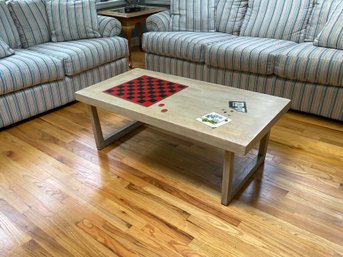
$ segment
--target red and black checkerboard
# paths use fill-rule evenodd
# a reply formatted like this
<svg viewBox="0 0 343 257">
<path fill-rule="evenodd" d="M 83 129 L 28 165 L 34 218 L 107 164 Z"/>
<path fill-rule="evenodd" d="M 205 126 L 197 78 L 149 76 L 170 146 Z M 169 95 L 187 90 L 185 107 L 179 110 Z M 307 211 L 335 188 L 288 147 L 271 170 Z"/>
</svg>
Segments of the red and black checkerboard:
<svg viewBox="0 0 343 257">
<path fill-rule="evenodd" d="M 188 87 L 187 86 L 164 80 L 148 76 L 145 75 L 119 85 L 106 90 L 104 92 L 141 105 L 148 107 L 176 93 Z"/>
</svg>

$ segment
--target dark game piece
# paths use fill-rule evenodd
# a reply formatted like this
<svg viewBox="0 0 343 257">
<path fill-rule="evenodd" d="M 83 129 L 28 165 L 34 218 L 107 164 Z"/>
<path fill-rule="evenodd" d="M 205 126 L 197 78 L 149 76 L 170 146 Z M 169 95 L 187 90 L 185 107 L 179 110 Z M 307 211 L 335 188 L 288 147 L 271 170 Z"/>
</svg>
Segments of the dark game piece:
<svg viewBox="0 0 343 257">
<path fill-rule="evenodd" d="M 240 112 L 246 113 L 247 111 L 247 106 L 245 101 L 229 101 L 229 107 L 235 110 L 235 111 Z"/>
<path fill-rule="evenodd" d="M 161 112 L 167 112 L 169 110 L 167 109 L 162 109 Z"/>
</svg>

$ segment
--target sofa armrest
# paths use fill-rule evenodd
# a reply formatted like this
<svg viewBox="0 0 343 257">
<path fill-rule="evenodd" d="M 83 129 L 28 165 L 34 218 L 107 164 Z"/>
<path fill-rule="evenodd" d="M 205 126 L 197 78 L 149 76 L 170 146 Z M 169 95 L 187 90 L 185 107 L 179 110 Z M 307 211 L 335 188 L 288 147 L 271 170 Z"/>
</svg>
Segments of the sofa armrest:
<svg viewBox="0 0 343 257">
<path fill-rule="evenodd" d="M 170 10 L 162 12 L 149 16 L 146 21 L 147 30 L 156 32 L 169 31 L 170 27 L 170 23 L 171 19 Z"/>
<path fill-rule="evenodd" d="M 98 15 L 99 33 L 100 33 L 102 37 L 109 37 L 118 36 L 120 33 L 122 29 L 121 23 L 116 19 L 112 17 L 110 17 Z"/>
</svg>

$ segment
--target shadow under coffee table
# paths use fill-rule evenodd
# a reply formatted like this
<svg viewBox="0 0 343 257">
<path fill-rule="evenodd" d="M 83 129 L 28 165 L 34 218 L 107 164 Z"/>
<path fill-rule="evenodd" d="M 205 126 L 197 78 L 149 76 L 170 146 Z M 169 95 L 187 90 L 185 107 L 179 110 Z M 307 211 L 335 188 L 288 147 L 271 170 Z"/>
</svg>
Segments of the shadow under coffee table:
<svg viewBox="0 0 343 257">
<path fill-rule="evenodd" d="M 231 202 L 235 195 L 263 163 L 266 155 L 269 137 L 271 128 L 290 107 L 290 100 L 282 98 L 220 85 L 139 69 L 132 70 L 76 92 L 76 99 L 88 105 L 97 148 L 100 150 L 144 123 L 184 137 L 204 143 L 224 150 L 224 159 L 221 195 L 221 203 L 226 206 Z M 188 87 L 163 100 L 164 108 L 168 108 L 166 112 L 162 112 L 159 103 L 146 107 L 103 92 L 108 89 L 144 75 L 186 85 Z M 111 135 L 103 136 L 100 123 L 96 108 L 101 108 L 134 120 L 122 128 L 115 130 Z M 224 109 L 232 121 L 220 127 L 213 129 L 195 119 L 211 112 L 222 114 Z M 234 158 L 236 154 L 246 156 L 258 144 L 258 152 L 253 162 L 238 170 L 234 169 Z M 229 112 L 228 101 L 246 101 L 248 113 Z M 239 182 L 233 179 L 233 174 L 242 175 Z"/>
</svg>

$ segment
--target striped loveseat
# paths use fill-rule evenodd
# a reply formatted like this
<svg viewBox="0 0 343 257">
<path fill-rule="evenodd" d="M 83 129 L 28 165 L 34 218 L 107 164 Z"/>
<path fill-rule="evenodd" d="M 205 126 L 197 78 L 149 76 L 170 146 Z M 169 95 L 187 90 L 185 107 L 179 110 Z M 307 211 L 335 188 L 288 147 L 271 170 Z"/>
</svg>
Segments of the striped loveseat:
<svg viewBox="0 0 343 257">
<path fill-rule="evenodd" d="M 0 128 L 4 127 L 22 120 L 63 105 L 74 100 L 74 92 L 80 89 L 111 77 L 117 74 L 127 71 L 128 67 L 127 57 L 128 53 L 127 40 L 118 36 L 121 30 L 121 24 L 116 19 L 95 15 L 94 21 L 98 30 L 96 36 L 92 38 L 83 38 L 79 40 L 72 40 L 57 42 L 51 42 L 51 33 L 46 10 L 46 2 L 42 0 L 12 0 L 6 3 L 0 0 Z M 5 57 L 1 55 L 1 44 L 7 44 L 10 55 Z M 77 22 L 82 22 L 88 17 L 86 15 L 77 17 Z M 73 26 L 70 21 L 65 20 L 65 26 Z M 71 33 L 72 38 L 76 33 Z"/>
<path fill-rule="evenodd" d="M 343 34 L 342 30 L 343 22 L 343 0 L 208 0 L 192 1 L 172 0 L 170 10 L 150 16 L 147 20 L 148 32 L 143 35 L 143 48 L 146 53 L 146 65 L 147 69 L 216 83 L 284 97 L 292 100 L 292 109 L 343 121 Z"/>
</svg>

